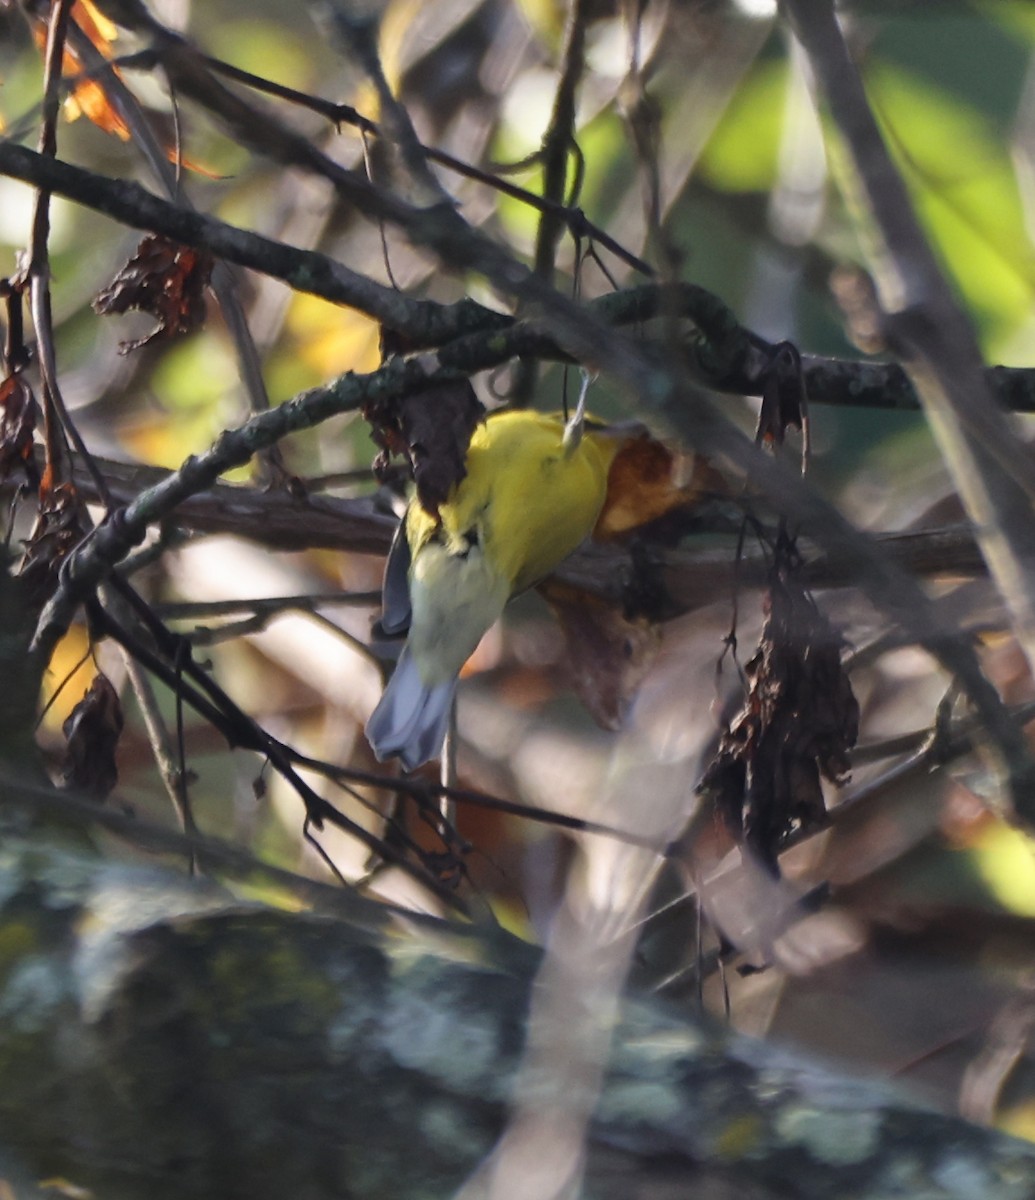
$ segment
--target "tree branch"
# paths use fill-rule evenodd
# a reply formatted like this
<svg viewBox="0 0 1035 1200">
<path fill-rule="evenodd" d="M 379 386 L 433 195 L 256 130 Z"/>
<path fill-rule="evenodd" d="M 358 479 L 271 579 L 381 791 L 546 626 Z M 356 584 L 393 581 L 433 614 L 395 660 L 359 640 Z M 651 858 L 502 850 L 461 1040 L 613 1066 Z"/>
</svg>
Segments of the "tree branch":
<svg viewBox="0 0 1035 1200">
<path fill-rule="evenodd" d="M 830 0 L 784 0 L 786 10 L 854 162 L 860 184 L 884 243 L 875 265 L 891 343 L 900 348 L 928 420 L 971 519 L 991 573 L 1013 617 L 1014 629 L 1031 667 L 1035 671 L 1035 475 L 1029 455 L 987 389 L 975 333 L 950 288 L 916 218 L 906 187 L 886 148 Z"/>
<path fill-rule="evenodd" d="M 573 361 L 552 336 L 469 299 L 446 305 L 409 297 L 351 270 L 320 252 L 300 249 L 163 200 L 135 182 L 113 179 L 0 139 L 0 174 L 50 190 L 134 228 L 155 232 L 286 283 L 290 288 L 359 310 L 403 334 L 415 349 L 437 347 L 460 338 L 483 335 L 480 353 L 471 342 L 470 371 L 488 369 L 519 355 Z M 700 333 L 684 347 L 694 373 L 716 390 L 742 394 L 761 394 L 768 342 L 744 328 L 719 297 L 691 283 L 672 285 L 645 285 L 616 292 L 589 302 L 587 309 L 609 324 L 632 325 L 663 315 L 689 318 Z M 902 367 L 894 363 L 839 359 L 803 354 L 803 367 L 811 403 L 911 411 L 921 408 L 915 391 Z M 1017 412 L 1035 412 L 1035 369 L 994 367 L 984 377 L 1003 405 Z"/>
<path fill-rule="evenodd" d="M 122 22 L 153 36 L 158 57 L 178 90 L 210 110 L 243 144 L 286 165 L 329 179 L 340 198 L 371 218 L 395 223 L 414 243 L 435 252 L 447 268 L 476 272 L 523 307 L 529 325 L 548 332 L 562 351 L 591 368 L 608 372 L 635 396 L 644 412 L 657 415 L 687 443 L 720 460 L 761 489 L 781 514 L 804 529 L 824 551 L 849 555 L 867 594 L 956 675 L 982 717 L 1006 767 L 1015 806 L 1028 821 L 1035 821 L 1035 771 L 1019 731 L 983 674 L 974 648 L 941 620 L 922 590 L 886 560 L 876 545 L 797 478 L 759 450 L 691 382 L 681 363 L 667 361 L 653 348 L 616 332 L 594 313 L 570 301 L 546 285 L 502 247 L 475 229 L 448 203 L 417 209 L 333 162 L 296 133 L 248 105 L 216 81 L 196 50 L 154 22 L 139 3 L 109 0 L 106 5 Z M 348 376 L 328 390 L 298 398 L 232 432 L 224 433 L 208 453 L 194 459 L 100 528 L 66 560 L 60 588 L 42 616 L 35 645 L 47 652 L 67 625 L 76 606 L 145 534 L 147 524 L 278 438 L 377 395 L 397 395 L 454 376 L 462 359 L 464 375 L 487 364 L 496 348 L 462 338 L 432 355 L 395 364 L 361 381 Z"/>
<path fill-rule="evenodd" d="M 162 868 L 117 865 L 6 833 L 0 848 L 0 929 L 6 931 L 0 990 L 7 1018 L 0 1026 L 0 1108 L 4 1143 L 40 1177 L 59 1175 L 114 1200 L 148 1194 L 156 1200 L 283 1196 L 415 1199 L 453 1194 L 490 1146 L 502 1123 L 520 1051 L 537 951 L 505 935 L 406 915 L 340 892 L 324 918 L 244 906 L 215 884 L 192 884 Z M 662 1188 L 703 1197 L 822 1200 L 839 1194 L 881 1200 L 900 1186 L 934 1200 L 1009 1200 L 1035 1190 L 1035 1148 L 908 1104 L 888 1088 L 851 1079 L 701 1020 L 690 1020 L 640 996 L 625 999 L 590 1136 L 586 1195 L 609 1200 Z M 960 1190 L 960 1179 L 980 1180 L 973 1193 Z"/>
</svg>

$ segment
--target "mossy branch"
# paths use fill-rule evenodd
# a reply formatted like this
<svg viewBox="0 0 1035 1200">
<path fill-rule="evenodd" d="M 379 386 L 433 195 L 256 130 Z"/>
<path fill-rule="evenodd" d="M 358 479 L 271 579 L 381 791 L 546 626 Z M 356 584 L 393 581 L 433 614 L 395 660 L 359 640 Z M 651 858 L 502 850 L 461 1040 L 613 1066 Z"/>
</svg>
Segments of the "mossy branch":
<svg viewBox="0 0 1035 1200">
<path fill-rule="evenodd" d="M 243 904 L 216 883 L 193 883 L 158 867 L 120 865 L 11 834 L 0 847 L 0 1162 L 12 1152 L 38 1177 L 59 1177 L 115 1200 L 147 1194 L 156 1200 L 284 1197 L 417 1200 L 452 1195 L 487 1153 L 503 1124 L 522 1045 L 537 951 L 503 934 L 393 913 L 382 906 L 343 895 L 335 917 L 290 913 Z M 847 1194 L 872 1200 L 905 1190 L 935 1200 L 1010 1200 L 1035 1193 L 1035 1148 L 907 1103 L 889 1088 L 860 1082 L 633 994 L 623 1003 L 589 1139 L 586 1196 L 601 1200 L 654 1193 L 820 1200 Z"/>
</svg>

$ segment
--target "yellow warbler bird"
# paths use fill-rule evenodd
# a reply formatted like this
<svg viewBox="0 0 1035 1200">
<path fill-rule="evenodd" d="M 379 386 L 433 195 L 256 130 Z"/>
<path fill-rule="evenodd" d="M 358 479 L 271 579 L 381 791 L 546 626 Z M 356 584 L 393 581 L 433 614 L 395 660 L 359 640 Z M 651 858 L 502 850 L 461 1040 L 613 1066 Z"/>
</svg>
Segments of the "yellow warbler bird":
<svg viewBox="0 0 1035 1200">
<path fill-rule="evenodd" d="M 410 632 L 397 666 L 365 730 L 379 761 L 397 754 L 408 771 L 440 754 L 460 670 L 511 598 L 547 575 L 592 532 L 605 500 L 609 468 L 621 441 L 585 428 L 585 386 L 571 421 L 531 411 L 510 411 L 489 416 L 473 433 L 465 461 L 466 473 L 434 517 L 412 499 L 389 555 L 385 576 L 382 626 L 387 633 Z"/>
</svg>

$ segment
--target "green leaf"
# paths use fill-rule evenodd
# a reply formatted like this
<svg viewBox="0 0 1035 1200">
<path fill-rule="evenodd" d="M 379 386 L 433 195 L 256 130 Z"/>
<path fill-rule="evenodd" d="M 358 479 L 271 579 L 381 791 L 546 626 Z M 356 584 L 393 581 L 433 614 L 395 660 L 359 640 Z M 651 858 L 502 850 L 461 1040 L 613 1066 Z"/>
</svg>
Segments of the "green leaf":
<svg viewBox="0 0 1035 1200">
<path fill-rule="evenodd" d="M 1029 316 L 1035 289 L 1035 256 L 1028 233 L 1015 171 L 1003 136 L 987 118 L 952 95 L 897 67 L 882 64 L 867 73 L 867 90 L 932 243 L 940 255 L 966 303 L 978 321 L 987 349 L 1008 337 Z"/>
<path fill-rule="evenodd" d="M 777 180 L 780 136 L 784 113 L 784 99 L 788 80 L 786 60 L 761 62 L 737 91 L 712 136 L 700 160 L 698 174 L 704 181 L 721 190 L 740 192 L 769 190 Z"/>
</svg>

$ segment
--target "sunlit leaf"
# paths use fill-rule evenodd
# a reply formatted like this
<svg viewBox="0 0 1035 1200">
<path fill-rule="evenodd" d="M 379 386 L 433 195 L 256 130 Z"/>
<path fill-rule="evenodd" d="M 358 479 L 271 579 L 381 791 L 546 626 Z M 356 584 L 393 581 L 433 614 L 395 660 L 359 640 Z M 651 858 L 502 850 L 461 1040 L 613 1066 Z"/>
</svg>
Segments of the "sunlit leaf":
<svg viewBox="0 0 1035 1200">
<path fill-rule="evenodd" d="M 898 67 L 883 64 L 867 73 L 867 88 L 928 231 L 972 310 L 981 318 L 991 336 L 1003 336 L 1029 315 L 1035 290 L 1035 253 L 1028 232 L 1013 164 L 1002 137 L 979 112 Z"/>
<path fill-rule="evenodd" d="M 393 90 L 398 90 L 400 72 L 402 61 L 402 45 L 407 32 L 424 5 L 423 0 L 391 0 L 384 10 L 381 20 L 379 32 L 379 48 L 387 79 Z"/>
<path fill-rule="evenodd" d="M 712 136 L 700 160 L 698 169 L 701 177 L 713 186 L 726 191 L 768 191 L 778 178 L 778 156 L 787 83 L 787 67 L 783 61 L 769 61 L 761 64 L 752 72 L 737 91 Z"/>
<path fill-rule="evenodd" d="M 132 138 L 132 129 L 109 98 L 102 82 L 95 78 L 91 78 L 74 46 L 66 44 L 62 61 L 62 74 L 74 80 L 63 105 L 67 121 L 75 121 L 82 115 L 99 128 L 127 142 Z M 114 42 L 118 39 L 118 28 L 89 0 L 76 0 L 70 17 L 105 59 L 112 60 L 115 56 Z M 195 172 L 211 178 L 219 177 L 211 169 L 182 155 L 173 142 L 163 146 L 169 160 Z M 33 33 L 41 52 L 47 41 L 48 21 L 38 16 L 32 23 Z M 118 67 L 112 66 L 111 70 L 119 76 Z"/>
<path fill-rule="evenodd" d="M 213 54 L 233 63 L 235 67 L 272 79 L 276 82 L 290 87 L 307 88 L 315 85 L 311 34 L 313 27 L 302 23 L 290 26 L 285 23 L 265 19 L 257 12 L 251 14 L 246 22 L 222 17 L 212 12 L 217 21 L 209 33 L 208 42 Z"/>
<path fill-rule="evenodd" d="M 65 102 L 64 109 L 67 120 L 73 121 L 83 116 L 105 132 L 113 134 L 124 141 L 129 141 L 131 134 L 127 125 L 110 103 L 101 85 L 96 80 L 84 80 L 75 86 Z"/>
<path fill-rule="evenodd" d="M 95 79 L 83 78 L 73 85 L 64 105 L 65 115 L 72 122 L 82 115 L 105 131 L 114 134 L 123 140 L 129 140 L 130 134 L 127 125 L 109 102 L 101 84 Z M 76 0 L 70 16 L 98 51 L 107 59 L 114 57 L 113 44 L 118 35 L 118 29 L 88 0 Z M 66 46 L 63 57 L 62 67 L 64 75 L 74 77 L 84 73 L 84 67 L 74 48 Z M 47 39 L 48 21 L 37 17 L 32 24 L 34 37 L 42 51 Z"/>
<path fill-rule="evenodd" d="M 90 0 L 76 0 L 72 14 L 73 18 L 88 37 L 96 48 L 107 53 L 118 36 L 118 27 Z"/>
<path fill-rule="evenodd" d="M 1010 911 L 1025 917 L 1035 917 L 1035 845 L 1029 836 L 1001 822 L 992 822 L 984 827 L 970 853 L 975 866 L 985 883 L 999 902 Z"/>
<path fill-rule="evenodd" d="M 1031 1141 L 1035 1141 L 1035 1100 L 1029 1100 L 1010 1107 L 996 1116 L 995 1127 L 1012 1136 L 1025 1139 Z"/>
<path fill-rule="evenodd" d="M 115 428 L 119 442 L 141 461 L 158 466 L 177 468 L 188 455 L 203 452 L 222 427 L 239 424 L 242 418 L 240 386 L 231 357 L 215 337 L 203 332 L 172 344 L 165 352 L 152 378 L 152 391 L 157 404 L 132 410 Z"/>
<path fill-rule="evenodd" d="M 519 0 L 518 6 L 524 18 L 540 37 L 555 49 L 559 48 L 563 35 L 568 8 L 559 0 Z"/>
<path fill-rule="evenodd" d="M 294 297 L 287 313 L 286 326 L 294 339 L 294 354 L 307 366 L 317 379 L 326 379 L 348 371 L 367 372 L 376 368 L 378 360 L 379 324 L 359 311 L 330 304 L 314 296 L 301 294 Z"/>
<path fill-rule="evenodd" d="M 89 654 L 90 644 L 85 625 L 75 624 L 56 647 L 43 682 L 42 704 L 46 710 L 43 720 L 43 728 L 50 733 L 58 732 L 91 683 L 96 673 L 96 666 Z"/>
</svg>

